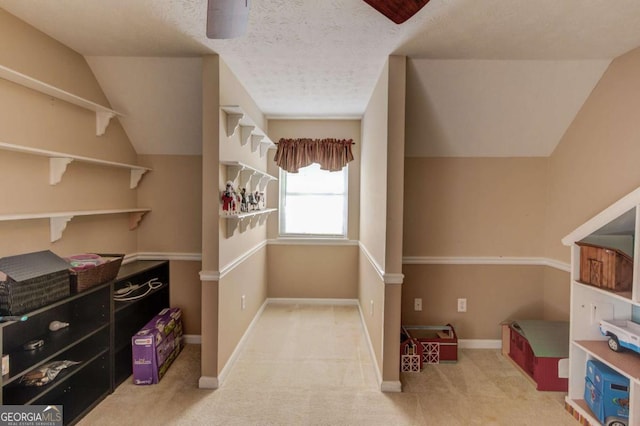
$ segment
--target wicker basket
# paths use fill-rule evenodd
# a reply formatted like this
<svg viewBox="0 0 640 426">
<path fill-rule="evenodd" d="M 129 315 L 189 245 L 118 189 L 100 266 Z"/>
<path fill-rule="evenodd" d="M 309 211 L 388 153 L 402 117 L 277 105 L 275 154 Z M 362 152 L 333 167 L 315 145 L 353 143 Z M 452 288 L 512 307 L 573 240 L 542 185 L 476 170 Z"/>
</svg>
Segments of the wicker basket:
<svg viewBox="0 0 640 426">
<path fill-rule="evenodd" d="M 108 261 L 92 268 L 80 270 L 71 269 L 70 281 L 71 285 L 71 291 L 75 293 L 83 291 L 89 288 L 115 279 L 119 271 L 124 255 L 122 254 L 98 254 L 99 256 Z"/>
</svg>

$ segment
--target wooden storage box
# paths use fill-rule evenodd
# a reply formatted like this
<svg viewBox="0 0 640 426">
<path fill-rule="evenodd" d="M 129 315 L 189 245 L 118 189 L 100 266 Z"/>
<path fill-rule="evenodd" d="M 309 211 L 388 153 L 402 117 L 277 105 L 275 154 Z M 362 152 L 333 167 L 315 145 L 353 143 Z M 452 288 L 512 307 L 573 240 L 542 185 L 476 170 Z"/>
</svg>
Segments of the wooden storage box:
<svg viewBox="0 0 640 426">
<path fill-rule="evenodd" d="M 577 242 L 576 244 L 580 247 L 580 282 L 587 284 L 614 291 L 630 291 L 632 287 L 633 269 L 633 259 L 625 253 L 619 250 L 586 243 Z"/>
<path fill-rule="evenodd" d="M 0 259 L 0 315 L 20 315 L 32 311 L 68 296 L 70 291 L 69 264 L 49 250 L 6 257 Z"/>
</svg>

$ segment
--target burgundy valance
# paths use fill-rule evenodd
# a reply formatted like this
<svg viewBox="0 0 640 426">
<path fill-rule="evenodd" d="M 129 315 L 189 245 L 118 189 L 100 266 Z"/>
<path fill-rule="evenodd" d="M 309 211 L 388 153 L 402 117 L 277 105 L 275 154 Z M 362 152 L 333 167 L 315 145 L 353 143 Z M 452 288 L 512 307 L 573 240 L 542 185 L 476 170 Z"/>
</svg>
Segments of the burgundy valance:
<svg viewBox="0 0 640 426">
<path fill-rule="evenodd" d="M 277 151 L 274 159 L 278 166 L 287 171 L 293 173 L 297 173 L 299 169 L 310 165 L 316 163 L 320 164 L 321 169 L 331 171 L 340 171 L 346 164 L 354 159 L 351 147 L 353 143 L 353 139 L 310 139 L 306 138 L 298 139 L 287 139 L 283 138 L 279 140 Z"/>
</svg>

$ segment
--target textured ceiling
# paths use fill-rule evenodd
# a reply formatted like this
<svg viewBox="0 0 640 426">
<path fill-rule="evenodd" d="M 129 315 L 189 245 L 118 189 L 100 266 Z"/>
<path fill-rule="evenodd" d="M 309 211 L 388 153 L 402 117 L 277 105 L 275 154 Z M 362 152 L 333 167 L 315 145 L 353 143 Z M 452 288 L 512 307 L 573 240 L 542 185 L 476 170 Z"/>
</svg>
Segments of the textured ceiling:
<svg viewBox="0 0 640 426">
<path fill-rule="evenodd" d="M 585 72 L 593 76 L 593 61 L 610 60 L 640 45 L 640 0 L 620 0 L 432 0 L 418 13 L 402 25 L 396 25 L 361 0 L 252 0 L 248 33 L 242 38 L 226 40 L 210 40 L 205 37 L 207 0 L 0 0 L 0 6 L 87 57 L 176 57 L 218 53 L 242 82 L 263 112 L 270 117 L 356 117 L 362 115 L 388 54 L 401 54 L 413 58 L 438 59 L 545 60 L 590 60 Z M 101 83 L 117 80 L 118 66 L 108 67 L 109 58 L 90 61 Z M 104 90 L 111 101 L 127 97 L 113 91 L 130 89 L 131 83 L 122 82 Z M 175 83 L 157 80 L 157 88 Z M 148 142 L 132 140 L 134 145 Z M 125 72 L 119 79 L 129 79 Z M 138 112 L 124 106 L 132 114 Z M 187 84 L 175 81 L 177 86 Z"/>
</svg>

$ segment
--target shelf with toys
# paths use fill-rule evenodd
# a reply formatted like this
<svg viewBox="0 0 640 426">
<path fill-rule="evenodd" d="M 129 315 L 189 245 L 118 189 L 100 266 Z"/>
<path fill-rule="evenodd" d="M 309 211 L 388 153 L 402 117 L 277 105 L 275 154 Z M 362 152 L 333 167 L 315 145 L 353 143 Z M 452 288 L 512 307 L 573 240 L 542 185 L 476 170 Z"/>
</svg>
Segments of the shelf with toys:
<svg viewBox="0 0 640 426">
<path fill-rule="evenodd" d="M 563 244 L 571 247 L 571 330 L 569 390 L 566 400 L 568 410 L 578 419 L 593 425 L 602 424 L 631 425 L 640 424 L 640 356 L 638 352 L 637 337 L 627 331 L 640 327 L 640 277 L 637 271 L 640 249 L 637 233 L 640 228 L 640 187 L 595 216 L 563 239 Z M 612 387 L 598 385 L 608 380 L 615 384 L 616 396 L 612 398 Z M 602 401 L 615 401 L 616 403 L 606 404 Z M 626 344 L 635 339 L 635 345 Z"/>
<path fill-rule="evenodd" d="M 249 227 L 253 228 L 258 224 L 263 225 L 269 214 L 278 209 L 272 208 L 267 208 L 265 192 L 269 182 L 278 180 L 276 178 L 245 164 L 234 161 L 221 161 L 226 168 L 227 180 L 221 195 L 221 202 L 220 217 L 227 220 L 227 238 L 231 237 L 238 228 L 241 233 L 246 231 Z"/>
</svg>

